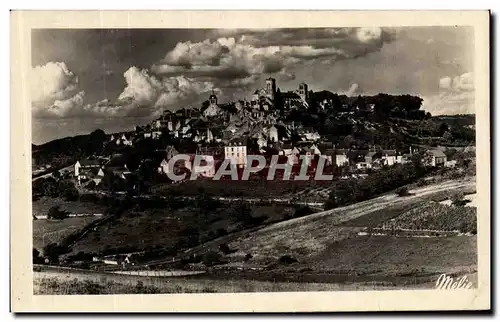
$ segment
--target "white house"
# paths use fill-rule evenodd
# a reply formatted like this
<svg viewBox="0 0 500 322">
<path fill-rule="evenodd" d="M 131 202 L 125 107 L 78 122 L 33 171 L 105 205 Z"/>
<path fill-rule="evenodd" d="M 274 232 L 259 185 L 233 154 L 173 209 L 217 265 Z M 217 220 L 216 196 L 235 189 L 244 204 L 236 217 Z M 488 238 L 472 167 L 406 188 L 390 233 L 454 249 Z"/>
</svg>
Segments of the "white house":
<svg viewBox="0 0 500 322">
<path fill-rule="evenodd" d="M 278 137 L 278 131 L 277 129 L 274 125 L 269 128 L 269 140 L 273 142 L 278 142 L 279 138 Z"/>
<path fill-rule="evenodd" d="M 224 151 L 225 155 L 225 159 L 229 159 L 231 160 L 231 164 L 235 164 L 241 167 L 242 166 L 246 165 L 247 161 L 247 147 L 245 143 L 241 140 L 233 140 L 225 146 Z"/>
<path fill-rule="evenodd" d="M 80 160 L 82 161 L 77 161 L 74 166 L 74 173 L 75 177 L 78 177 L 79 176 L 81 171 L 84 170 L 86 170 L 94 168 L 99 168 L 101 165 L 99 161 L 97 160 Z"/>
<path fill-rule="evenodd" d="M 447 160 L 447 158 L 443 151 L 437 149 L 433 149 L 426 152 L 423 162 L 425 165 L 435 167 L 440 166 L 445 164 Z"/>
<path fill-rule="evenodd" d="M 339 167 L 349 165 L 349 159 L 346 151 L 337 151 L 335 155 L 335 164 Z"/>
<path fill-rule="evenodd" d="M 383 164 L 386 165 L 391 166 L 398 162 L 397 154 L 395 150 L 383 150 L 382 152 L 382 156 Z M 399 158 L 399 163 L 401 162 L 401 158 Z"/>
</svg>

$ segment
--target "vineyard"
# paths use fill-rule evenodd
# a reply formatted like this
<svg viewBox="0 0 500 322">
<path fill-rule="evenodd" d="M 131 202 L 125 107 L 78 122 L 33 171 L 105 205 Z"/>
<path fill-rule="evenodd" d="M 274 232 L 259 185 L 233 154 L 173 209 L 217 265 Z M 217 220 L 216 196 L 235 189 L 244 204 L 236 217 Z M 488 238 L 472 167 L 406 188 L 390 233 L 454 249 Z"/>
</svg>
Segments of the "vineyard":
<svg viewBox="0 0 500 322">
<path fill-rule="evenodd" d="M 395 218 L 383 223 L 379 228 L 390 229 L 432 230 L 453 231 L 476 234 L 477 230 L 477 208 L 473 207 L 458 207 L 445 205 L 434 202 L 410 210 Z"/>
</svg>

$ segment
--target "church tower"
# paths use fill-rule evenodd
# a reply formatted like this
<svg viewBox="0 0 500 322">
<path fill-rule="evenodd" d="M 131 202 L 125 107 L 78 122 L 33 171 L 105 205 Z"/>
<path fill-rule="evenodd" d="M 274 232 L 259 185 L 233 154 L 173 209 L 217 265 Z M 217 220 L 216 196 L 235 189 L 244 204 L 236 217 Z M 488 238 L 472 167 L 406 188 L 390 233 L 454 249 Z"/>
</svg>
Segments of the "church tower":
<svg viewBox="0 0 500 322">
<path fill-rule="evenodd" d="M 308 87 L 306 83 L 300 83 L 299 86 L 298 94 L 301 98 L 303 101 L 307 102 L 308 96 Z"/>
<path fill-rule="evenodd" d="M 265 80 L 266 84 L 266 92 L 268 97 L 274 102 L 274 100 L 276 92 L 276 80 L 273 78 L 269 78 Z"/>
<path fill-rule="evenodd" d="M 210 105 L 217 105 L 217 98 L 213 90 L 212 93 L 209 98 L 209 101 Z"/>
</svg>

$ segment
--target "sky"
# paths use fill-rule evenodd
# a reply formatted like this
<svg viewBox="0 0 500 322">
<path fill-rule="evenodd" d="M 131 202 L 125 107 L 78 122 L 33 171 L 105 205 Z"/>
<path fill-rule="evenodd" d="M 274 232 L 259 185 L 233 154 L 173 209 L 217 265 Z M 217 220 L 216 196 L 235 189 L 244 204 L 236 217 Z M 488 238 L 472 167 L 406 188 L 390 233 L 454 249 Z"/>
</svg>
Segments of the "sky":
<svg viewBox="0 0 500 322">
<path fill-rule="evenodd" d="M 300 82 L 306 82 L 313 91 L 325 90 L 348 95 L 373 95 L 379 93 L 418 95 L 424 99 L 422 108 L 434 115 L 474 113 L 473 29 L 469 27 L 440 27 L 272 29 L 32 29 L 31 103 L 32 107 L 32 141 L 36 145 L 58 138 L 88 133 L 99 128 L 108 133 L 130 130 L 159 116 L 164 110 L 197 107 L 214 91 L 221 102 L 247 98 L 257 89 L 263 87 L 265 78 L 274 77 L 281 91 L 296 90 Z"/>
</svg>

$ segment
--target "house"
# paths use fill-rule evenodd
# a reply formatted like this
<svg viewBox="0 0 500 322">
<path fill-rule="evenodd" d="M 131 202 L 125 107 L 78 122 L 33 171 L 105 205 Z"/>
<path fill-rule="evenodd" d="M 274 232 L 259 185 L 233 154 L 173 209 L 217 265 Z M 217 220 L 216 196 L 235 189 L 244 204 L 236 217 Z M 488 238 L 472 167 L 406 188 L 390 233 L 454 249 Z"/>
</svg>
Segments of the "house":
<svg viewBox="0 0 500 322">
<path fill-rule="evenodd" d="M 349 158 L 347 152 L 349 151 L 345 150 L 336 150 L 335 155 L 335 164 L 339 167 L 349 165 Z"/>
<path fill-rule="evenodd" d="M 213 117 L 217 116 L 223 112 L 222 108 L 218 105 L 217 98 L 215 94 L 216 93 L 212 93 L 209 98 L 209 104 L 207 108 L 203 111 L 203 115 L 206 117 Z"/>
<path fill-rule="evenodd" d="M 215 146 L 199 146 L 196 151 L 197 156 L 198 155 L 211 156 L 215 158 L 221 158 L 223 154 L 223 150 L 221 147 Z"/>
<path fill-rule="evenodd" d="M 391 166 L 398 162 L 398 160 L 396 150 L 383 150 L 381 153 L 384 166 L 385 165 Z M 399 158 L 399 163 L 401 162 L 401 158 Z"/>
<path fill-rule="evenodd" d="M 98 185 L 102 180 L 105 174 L 104 175 L 103 169 L 99 167 L 100 168 L 93 168 L 81 170 L 76 178 L 77 178 L 79 184 L 81 184 L 90 180 L 93 180 L 96 185 Z"/>
<path fill-rule="evenodd" d="M 303 128 L 298 131 L 299 136 L 300 136 L 303 141 L 316 141 L 321 139 L 321 137 L 317 131 L 311 128 Z"/>
<path fill-rule="evenodd" d="M 333 148 L 324 148 L 319 150 L 321 150 L 321 155 L 327 160 L 326 164 L 328 165 L 332 165 L 334 163 L 335 153 L 335 149 Z"/>
<path fill-rule="evenodd" d="M 125 180 L 131 173 L 131 172 L 127 167 L 126 165 L 122 167 L 107 167 L 106 170 L 107 172 L 116 176 L 120 178 Z"/>
<path fill-rule="evenodd" d="M 364 162 L 358 162 L 355 164 L 356 168 L 356 169 L 361 170 L 371 169 L 372 167 L 372 163 Z"/>
<path fill-rule="evenodd" d="M 88 170 L 94 168 L 100 168 L 101 166 L 99 160 L 80 160 L 82 161 L 77 161 L 74 166 L 74 173 L 75 177 L 78 177 L 81 171 Z"/>
<path fill-rule="evenodd" d="M 298 155 L 300 152 L 298 148 L 294 147 L 293 146 L 292 144 L 288 143 L 286 144 L 282 144 L 279 150 L 279 155 L 289 156 L 292 155 Z"/>
<path fill-rule="evenodd" d="M 437 149 L 434 149 L 427 151 L 422 162 L 427 166 L 438 167 L 436 166 L 441 166 L 445 164 L 447 160 L 447 158 L 443 151 Z"/>
<path fill-rule="evenodd" d="M 165 157 L 166 161 L 168 161 L 175 156 L 179 154 L 179 152 L 172 146 L 167 146 L 165 149 Z"/>
<path fill-rule="evenodd" d="M 376 160 L 381 158 L 381 156 L 382 156 L 380 152 L 370 151 L 364 156 L 365 160 L 366 163 L 371 164 Z"/>
<path fill-rule="evenodd" d="M 269 132 L 268 137 L 270 141 L 277 142 L 279 141 L 278 134 L 278 130 L 274 125 L 269 128 Z"/>
<path fill-rule="evenodd" d="M 132 145 L 132 141 L 130 140 L 129 139 L 124 133 L 121 138 L 121 143 L 124 145 L 130 146 Z"/>
<path fill-rule="evenodd" d="M 307 156 L 321 155 L 321 152 L 318 147 L 314 144 L 312 144 L 312 145 L 304 149 L 304 154 Z"/>
<path fill-rule="evenodd" d="M 170 170 L 168 165 L 168 161 L 164 158 L 159 165 L 158 169 L 158 173 L 166 174 L 170 173 Z"/>
<path fill-rule="evenodd" d="M 445 167 L 450 168 L 455 168 L 457 164 L 457 160 L 448 160 L 450 161 L 446 161 L 444 164 Z"/>
<path fill-rule="evenodd" d="M 192 155 L 189 160 L 185 162 L 185 167 L 192 173 L 200 175 L 204 177 L 211 178 L 215 176 L 215 160 L 213 156 L 207 155 Z M 196 157 L 202 158 L 197 166 L 194 162 Z"/>
<path fill-rule="evenodd" d="M 232 139 L 224 148 L 224 155 L 225 159 L 231 159 L 231 164 L 235 164 L 241 167 L 247 164 L 247 148 L 246 141 L 242 139 Z"/>
</svg>

